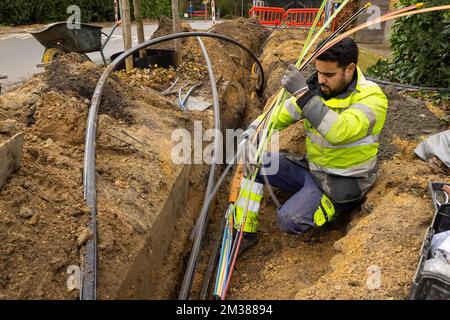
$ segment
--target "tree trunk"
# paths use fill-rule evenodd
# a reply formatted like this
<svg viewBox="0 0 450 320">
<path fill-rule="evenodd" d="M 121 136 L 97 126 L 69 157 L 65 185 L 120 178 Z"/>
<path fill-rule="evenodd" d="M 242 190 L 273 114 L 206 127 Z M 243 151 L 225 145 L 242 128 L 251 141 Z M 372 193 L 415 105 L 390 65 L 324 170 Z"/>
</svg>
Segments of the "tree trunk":
<svg viewBox="0 0 450 320">
<path fill-rule="evenodd" d="M 178 34 L 181 30 L 181 28 L 179 16 L 179 11 L 178 0 L 172 0 L 172 8 L 173 28 L 173 32 Z M 174 42 L 175 50 L 177 54 L 177 60 L 179 66 L 182 62 L 181 44 L 181 40 L 177 38 Z"/>
<path fill-rule="evenodd" d="M 131 48 L 132 46 L 131 20 L 130 4 L 130 0 L 121 0 L 122 6 L 122 28 L 123 32 L 124 44 L 125 51 Z M 127 58 L 125 62 L 126 66 L 126 72 L 128 72 L 132 71 L 133 67 L 133 57 L 131 56 L 131 57 Z"/>
<path fill-rule="evenodd" d="M 141 4 L 141 0 L 133 0 L 134 11 L 134 15 L 136 20 L 137 30 L 138 42 L 139 44 L 145 42 L 144 27 Z M 146 50 L 144 49 L 140 51 L 140 57 L 142 58 L 146 56 Z"/>
</svg>

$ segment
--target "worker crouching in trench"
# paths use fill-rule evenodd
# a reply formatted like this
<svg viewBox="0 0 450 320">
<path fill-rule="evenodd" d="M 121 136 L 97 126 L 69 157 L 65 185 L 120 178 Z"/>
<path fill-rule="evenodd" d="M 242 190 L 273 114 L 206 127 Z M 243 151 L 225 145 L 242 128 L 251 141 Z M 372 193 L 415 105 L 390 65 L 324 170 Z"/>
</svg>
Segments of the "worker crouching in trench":
<svg viewBox="0 0 450 320">
<path fill-rule="evenodd" d="M 313 228 L 322 226 L 333 219 L 339 213 L 359 205 L 377 179 L 377 156 L 381 132 L 385 121 L 388 104 L 387 99 L 378 85 L 366 79 L 357 65 L 358 57 L 358 47 L 352 39 L 347 37 L 317 57 L 315 63 L 316 71 L 308 81 L 294 65 L 289 66 L 282 79 L 282 85 L 291 96 L 286 100 L 274 122 L 274 129 L 282 130 L 294 123 L 303 119 L 306 133 L 306 156 L 278 153 L 264 156 L 278 157 L 279 169 L 275 174 L 266 174 L 269 185 L 294 193 L 276 212 L 281 231 L 290 234 L 301 234 Z M 250 190 L 244 190 L 243 195 L 236 208 L 236 221 L 242 221 L 245 204 L 248 197 L 248 208 L 240 252 L 256 244 L 259 206 L 263 194 L 264 170 L 258 170 L 255 182 Z M 244 133 L 248 136 L 254 136 L 258 125 L 264 117 L 264 113 L 254 121 Z M 253 172 L 254 168 L 246 159 L 246 173 Z M 254 139 L 248 139 L 246 149 L 252 148 Z M 245 157 L 249 157 L 250 152 L 245 152 Z M 262 169 L 271 163 L 262 164 Z"/>
</svg>

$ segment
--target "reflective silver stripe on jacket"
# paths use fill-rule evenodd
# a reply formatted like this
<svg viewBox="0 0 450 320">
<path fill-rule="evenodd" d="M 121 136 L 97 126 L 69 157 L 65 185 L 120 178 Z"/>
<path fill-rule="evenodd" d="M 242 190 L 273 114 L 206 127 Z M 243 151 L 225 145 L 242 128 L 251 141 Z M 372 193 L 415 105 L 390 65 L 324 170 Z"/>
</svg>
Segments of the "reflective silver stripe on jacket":
<svg viewBox="0 0 450 320">
<path fill-rule="evenodd" d="M 293 121 L 297 121 L 301 120 L 302 116 L 298 109 L 290 99 L 286 99 L 288 100 L 285 100 L 284 105 L 285 108 L 289 113 Z"/>
<path fill-rule="evenodd" d="M 335 112 L 331 110 L 328 110 L 328 111 L 325 115 L 317 128 L 317 131 L 321 133 L 324 137 L 325 136 L 337 120 L 338 118 L 338 114 Z"/>
<path fill-rule="evenodd" d="M 374 158 L 364 163 L 348 168 L 343 169 L 333 168 L 329 168 L 316 165 L 311 162 L 309 164 L 310 170 L 324 172 L 329 174 L 333 174 L 341 176 L 356 177 L 362 177 L 367 176 L 371 171 L 376 169 L 377 163 L 377 159 L 375 156 Z"/>
<path fill-rule="evenodd" d="M 380 136 L 379 134 L 371 135 L 365 137 L 356 141 L 350 143 L 342 144 L 332 144 L 329 142 L 323 137 L 318 135 L 314 135 L 313 133 L 309 132 L 307 132 L 307 136 L 309 137 L 311 142 L 329 148 L 337 149 L 353 147 L 360 146 L 364 146 L 373 144 L 379 142 Z"/>
<path fill-rule="evenodd" d="M 248 200 L 248 211 L 255 213 L 258 213 L 259 211 L 260 206 L 260 202 L 255 201 L 251 200 Z M 247 199 L 243 197 L 239 197 L 241 198 L 238 200 L 237 206 L 245 210 L 246 207 L 246 203 Z"/>
<path fill-rule="evenodd" d="M 375 114 L 370 107 L 364 104 L 357 103 L 351 105 L 350 108 L 354 108 L 359 110 L 364 113 L 364 115 L 368 118 L 369 122 L 369 128 L 367 133 L 370 134 L 371 134 L 374 126 L 376 122 L 376 118 Z"/>
<path fill-rule="evenodd" d="M 327 107 L 318 96 L 313 96 L 302 109 L 303 115 L 312 125 L 314 127 L 323 135 L 327 133 L 336 120 L 339 115 Z"/>
<path fill-rule="evenodd" d="M 260 183 L 256 182 L 254 182 L 252 187 L 250 190 L 251 180 L 250 178 L 248 181 L 246 186 L 246 182 L 245 179 L 244 177 L 241 181 L 241 189 L 248 191 L 249 191 L 254 194 L 261 195 L 263 194 L 263 189 L 264 185 Z"/>
</svg>

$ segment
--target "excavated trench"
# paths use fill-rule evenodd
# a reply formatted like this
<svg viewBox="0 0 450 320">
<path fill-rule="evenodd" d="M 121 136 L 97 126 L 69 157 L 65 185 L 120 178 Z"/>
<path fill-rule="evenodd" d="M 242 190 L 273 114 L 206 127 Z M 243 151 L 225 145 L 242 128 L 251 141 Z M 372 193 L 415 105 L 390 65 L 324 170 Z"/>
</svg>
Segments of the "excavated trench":
<svg viewBox="0 0 450 320">
<path fill-rule="evenodd" d="M 173 70 L 155 70 L 128 75 L 117 73 L 108 81 L 100 108 L 97 142 L 97 173 L 99 256 L 98 299 L 177 299 L 192 243 L 189 237 L 202 207 L 209 171 L 208 164 L 174 164 L 171 159 L 172 135 L 175 129 L 185 129 L 192 134 L 197 120 L 204 131 L 214 126 L 212 110 L 183 112 L 174 104 L 174 98 L 161 96 L 154 91 L 167 88 L 177 75 Z M 391 110 L 386 123 L 379 181 L 361 209 L 341 216 L 335 223 L 300 236 L 292 236 L 280 233 L 276 220 L 276 210 L 267 193 L 262 203 L 259 244 L 239 258 L 227 297 L 232 299 L 405 298 L 414 270 L 423 234 L 431 217 L 426 191 L 428 180 L 443 181 L 445 177 L 411 156 L 413 146 L 426 135 L 441 130 L 436 112 L 421 101 L 399 95 L 395 90 L 387 91 Z M 21 299 L 76 299 L 79 291 L 66 288 L 68 266 L 80 265 L 86 239 L 86 227 L 90 211 L 83 205 L 81 179 L 85 125 L 90 99 L 102 70 L 89 62 L 81 61 L 77 55 L 69 55 L 51 68 L 0 99 L 0 141 L 24 131 L 24 158 L 21 167 L 0 191 L 0 264 L 0 298 Z M 204 41 L 214 67 L 220 99 L 222 128 L 245 128 L 262 110 L 266 100 L 279 89 L 281 76 L 288 62 L 294 62 L 307 32 L 279 30 L 271 35 L 260 58 L 267 76 L 267 82 L 262 98 L 254 94 L 254 81 L 250 73 L 252 61 L 246 53 L 228 44 L 209 39 Z M 210 253 L 220 233 L 219 226 L 227 206 L 229 177 L 222 186 L 210 211 L 204 242 L 189 298 L 198 299 Z M 239 19 L 217 25 L 215 32 L 230 36 L 256 53 L 270 33 L 252 20 Z M 196 39 L 183 40 L 184 80 L 192 79 L 203 84 L 195 95 L 210 99 L 211 95 L 203 58 Z M 299 122 L 283 131 L 280 139 L 282 151 L 304 153 L 304 130 Z M 380 266 L 384 279 L 381 288 L 372 291 L 366 288 L 367 267 Z M 402 124 L 409 121 L 422 130 L 413 132 Z M 289 195 L 277 191 L 283 202 Z"/>
<path fill-rule="evenodd" d="M 184 269 L 188 246 L 187 240 L 201 208 L 209 166 L 205 164 L 174 164 L 171 157 L 171 150 L 178 141 L 172 141 L 172 134 L 177 129 L 184 129 L 193 136 L 195 125 L 199 125 L 202 133 L 213 127 L 213 110 L 182 112 L 175 103 L 175 95 L 162 97 L 159 93 L 168 87 L 179 76 L 180 84 L 189 82 L 188 87 L 200 81 L 200 86 L 192 96 L 211 98 L 210 87 L 202 53 L 195 38 L 183 40 L 183 65 L 176 70 L 156 68 L 125 74 L 121 72 L 114 73 L 107 82 L 99 110 L 96 155 L 98 252 L 98 299 L 158 299 L 175 298 Z M 90 210 L 84 205 L 82 185 L 83 156 L 87 114 L 94 89 L 103 69 L 75 54 L 68 54 L 53 64 L 42 74 L 34 77 L 16 89 L 0 97 L 0 142 L 5 141 L 20 132 L 24 132 L 24 156 L 21 166 L 0 190 L 0 263 L 0 297 L 15 299 L 76 299 L 80 293 L 73 286 L 67 287 L 67 269 L 79 267 L 84 256 L 84 246 L 91 235 L 86 228 Z M 250 103 L 247 97 L 254 81 L 250 79 L 251 59 L 242 49 L 211 39 L 205 39 L 204 43 L 212 61 L 222 108 L 222 128 L 240 128 L 247 107 Z M 218 25 L 215 32 L 230 36 L 256 53 L 269 31 L 253 22 L 242 19 Z"/>
<path fill-rule="evenodd" d="M 177 175 L 167 197 L 161 200 L 165 202 L 148 232 L 148 238 L 133 258 L 133 263 L 129 265 L 117 291 L 117 298 L 136 299 L 177 299 L 192 244 L 190 237 L 195 222 L 202 208 L 210 167 L 206 164 L 184 164 Z M 227 43 L 208 38 L 203 40 L 213 65 L 220 99 L 221 117 L 221 130 L 243 127 L 246 110 L 259 108 L 260 103 L 255 91 L 255 81 L 250 72 L 253 61 L 244 51 Z M 254 52 L 258 52 L 261 45 L 267 37 L 269 31 L 252 21 L 240 19 L 231 22 L 226 22 L 217 26 L 213 32 L 228 36 L 238 41 Z M 200 65 L 205 62 L 195 37 L 183 41 L 183 59 Z M 192 118 L 198 117 L 185 128 L 195 135 L 194 126 L 200 124 L 202 131 L 213 128 L 214 120 L 212 109 L 202 113 L 192 113 Z M 208 100 L 212 99 L 208 81 L 204 84 L 196 95 L 204 97 Z M 216 225 L 211 219 L 217 219 L 218 208 L 214 202 L 210 209 L 210 219 L 207 225 Z M 192 291 L 196 290 L 195 278 Z M 202 142 L 204 147 L 211 142 Z"/>
</svg>

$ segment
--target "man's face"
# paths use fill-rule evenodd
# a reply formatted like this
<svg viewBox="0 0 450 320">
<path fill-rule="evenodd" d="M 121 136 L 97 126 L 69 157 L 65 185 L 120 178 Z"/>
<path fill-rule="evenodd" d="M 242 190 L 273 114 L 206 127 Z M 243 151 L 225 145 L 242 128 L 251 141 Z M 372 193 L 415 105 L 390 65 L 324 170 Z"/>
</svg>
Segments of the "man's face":
<svg viewBox="0 0 450 320">
<path fill-rule="evenodd" d="M 343 92 L 345 88 L 349 85 L 353 78 L 353 75 L 356 67 L 354 63 L 352 63 L 345 68 L 340 68 L 337 62 L 325 61 L 317 60 L 316 58 L 315 63 L 316 70 L 318 74 L 318 81 L 322 92 L 327 98 L 335 96 Z"/>
</svg>

